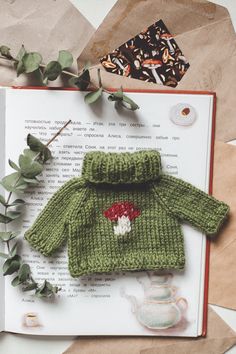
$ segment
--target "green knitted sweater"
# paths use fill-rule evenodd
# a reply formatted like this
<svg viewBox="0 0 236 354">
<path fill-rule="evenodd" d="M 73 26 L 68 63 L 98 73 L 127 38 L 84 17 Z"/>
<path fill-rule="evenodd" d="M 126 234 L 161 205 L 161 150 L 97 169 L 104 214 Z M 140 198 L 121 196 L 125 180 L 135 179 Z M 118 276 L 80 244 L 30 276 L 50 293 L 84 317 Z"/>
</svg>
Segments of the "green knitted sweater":
<svg viewBox="0 0 236 354">
<path fill-rule="evenodd" d="M 69 268 L 70 274 L 74 277 L 97 272 L 107 272 L 123 270 L 176 269 L 183 269 L 185 264 L 184 243 L 180 222 L 186 222 L 208 234 L 215 234 L 229 211 L 228 206 L 212 197 L 188 183 L 176 178 L 162 173 L 160 154 L 156 151 L 141 151 L 133 153 L 116 153 L 90 152 L 85 155 L 82 171 L 82 177 L 76 177 L 65 183 L 54 195 L 40 214 L 32 227 L 26 232 L 25 237 L 33 247 L 46 256 L 51 255 L 65 240 L 68 245 Z"/>
</svg>

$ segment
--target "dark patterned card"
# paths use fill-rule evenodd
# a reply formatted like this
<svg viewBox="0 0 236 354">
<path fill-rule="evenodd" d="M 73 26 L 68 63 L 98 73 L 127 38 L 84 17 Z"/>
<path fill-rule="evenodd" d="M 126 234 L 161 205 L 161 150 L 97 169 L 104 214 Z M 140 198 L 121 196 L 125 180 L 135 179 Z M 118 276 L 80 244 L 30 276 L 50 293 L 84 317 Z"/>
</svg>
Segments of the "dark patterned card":
<svg viewBox="0 0 236 354">
<path fill-rule="evenodd" d="M 167 86 L 176 87 L 178 83 L 186 72 L 190 65 L 162 20 L 160 20 L 149 27 L 107 55 L 100 59 L 101 63 L 106 70 L 112 73 L 141 80 L 165 85 Z"/>
</svg>

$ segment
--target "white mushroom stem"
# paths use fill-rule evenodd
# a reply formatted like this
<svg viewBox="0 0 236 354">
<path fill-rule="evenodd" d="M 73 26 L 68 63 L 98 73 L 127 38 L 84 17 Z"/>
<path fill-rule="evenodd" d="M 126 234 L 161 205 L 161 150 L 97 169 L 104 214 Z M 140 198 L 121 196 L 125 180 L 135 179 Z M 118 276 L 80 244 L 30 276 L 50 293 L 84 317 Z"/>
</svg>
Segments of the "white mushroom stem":
<svg viewBox="0 0 236 354">
<path fill-rule="evenodd" d="M 154 79 L 155 79 L 157 84 L 162 84 L 162 82 L 157 73 L 155 68 L 150 68 L 152 72 L 153 77 L 154 75 Z"/>
<path fill-rule="evenodd" d="M 123 217 L 118 217 L 117 225 L 114 226 L 114 231 L 115 235 L 124 235 L 129 232 L 131 231 L 131 224 L 130 219 L 126 216 L 121 216 Z"/>
<path fill-rule="evenodd" d="M 162 65 L 149 64 L 151 65 L 145 65 L 145 68 L 150 69 L 155 80 L 157 84 L 162 84 L 162 82 L 158 75 L 156 71 L 156 69 L 160 67 Z"/>
<path fill-rule="evenodd" d="M 171 40 L 167 38 L 166 40 L 167 42 L 168 48 L 169 46 L 170 54 L 172 54 L 176 51 L 175 50 L 170 41 Z"/>
<path fill-rule="evenodd" d="M 125 70 L 125 68 L 117 58 L 115 58 L 114 61 L 122 70 Z"/>
<path fill-rule="evenodd" d="M 179 55 L 178 58 L 179 59 L 185 63 L 183 64 L 187 64 L 188 62 L 186 58 L 182 55 Z"/>
</svg>

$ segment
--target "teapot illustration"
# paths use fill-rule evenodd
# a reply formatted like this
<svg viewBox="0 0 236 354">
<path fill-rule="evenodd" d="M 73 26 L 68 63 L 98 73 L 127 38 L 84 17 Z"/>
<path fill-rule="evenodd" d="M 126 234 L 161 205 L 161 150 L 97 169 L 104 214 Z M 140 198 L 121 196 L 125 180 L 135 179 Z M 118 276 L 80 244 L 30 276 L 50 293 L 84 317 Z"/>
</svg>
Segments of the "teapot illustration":
<svg viewBox="0 0 236 354">
<path fill-rule="evenodd" d="M 132 312 L 135 313 L 137 320 L 144 326 L 153 330 L 160 330 L 167 329 L 176 325 L 180 322 L 187 308 L 188 304 L 186 299 L 182 297 L 175 298 L 177 288 L 169 284 L 168 281 L 172 274 L 168 274 L 160 275 L 156 273 L 152 276 L 148 275 L 150 280 L 148 285 L 138 278 L 137 279 L 144 289 L 144 299 L 140 304 L 135 296 L 126 294 L 123 288 L 120 294 L 132 303 Z"/>
</svg>

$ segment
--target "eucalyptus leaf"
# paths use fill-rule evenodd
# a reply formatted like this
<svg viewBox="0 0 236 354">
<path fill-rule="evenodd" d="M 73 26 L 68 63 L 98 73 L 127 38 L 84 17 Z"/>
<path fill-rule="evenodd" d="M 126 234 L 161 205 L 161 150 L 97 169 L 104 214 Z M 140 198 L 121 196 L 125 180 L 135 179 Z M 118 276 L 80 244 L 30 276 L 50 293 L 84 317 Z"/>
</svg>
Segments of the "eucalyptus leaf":
<svg viewBox="0 0 236 354">
<path fill-rule="evenodd" d="M 85 95 L 84 99 L 85 103 L 90 104 L 95 103 L 102 95 L 102 88 L 99 88 L 98 90 L 90 92 L 89 93 Z"/>
<path fill-rule="evenodd" d="M 0 182 L 5 189 L 10 192 L 15 190 L 15 186 L 20 177 L 20 173 L 19 172 L 15 172 L 11 174 L 4 177 L 1 182 Z"/>
<path fill-rule="evenodd" d="M 47 64 L 47 65 L 44 72 L 44 79 L 52 81 L 56 80 L 61 73 L 62 72 L 62 68 L 61 64 L 57 61 L 52 61 Z"/>
<path fill-rule="evenodd" d="M 59 51 L 58 61 L 60 64 L 62 68 L 62 69 L 67 68 L 71 66 L 73 62 L 73 58 L 72 54 L 68 51 L 64 50 L 60 50 L 62 51 Z"/>
<path fill-rule="evenodd" d="M 30 268 L 31 267 L 27 264 L 25 263 L 23 264 L 22 264 L 19 270 L 18 275 L 20 280 L 25 281 L 28 279 L 29 279 L 30 273 L 31 273 Z"/>
<path fill-rule="evenodd" d="M 24 205 L 25 203 L 25 201 L 21 199 L 17 199 L 15 200 L 6 206 L 10 207 Z"/>
<path fill-rule="evenodd" d="M 1 241 L 5 242 L 10 241 L 15 238 L 21 233 L 19 232 L 6 231 L 4 232 L 0 232 L 0 237 Z"/>
<path fill-rule="evenodd" d="M 13 235 L 13 232 L 9 231 L 4 231 L 6 232 L 0 232 L 0 237 L 1 241 L 5 242 L 10 240 L 12 235 Z"/>
<path fill-rule="evenodd" d="M 32 159 L 36 157 L 37 154 L 35 154 L 36 152 L 38 153 L 40 152 L 39 160 L 41 158 L 43 162 L 45 162 L 52 158 L 51 150 L 38 139 L 32 135 L 30 134 L 28 134 L 27 139 L 27 145 L 31 148 L 29 149 L 25 149 L 24 151 L 24 155 L 30 156 Z"/>
<path fill-rule="evenodd" d="M 110 101 L 115 101 L 113 102 L 122 101 L 122 98 L 120 98 L 116 96 L 112 93 L 113 94 L 111 94 L 106 98 Z"/>
<path fill-rule="evenodd" d="M 37 288 L 37 283 L 32 283 L 28 284 L 21 289 L 24 291 L 24 292 L 34 290 Z"/>
<path fill-rule="evenodd" d="M 20 217 L 21 213 L 17 211 L 11 211 L 7 212 L 6 216 L 12 220 L 14 220 Z"/>
<path fill-rule="evenodd" d="M 15 193 L 19 192 L 23 193 L 24 191 L 28 186 L 28 184 L 24 183 L 26 184 L 22 184 L 18 186 L 16 186 L 18 187 L 14 189 L 13 192 L 17 192 Z"/>
<path fill-rule="evenodd" d="M 5 206 L 6 205 L 6 201 L 4 197 L 1 195 L 0 196 L 0 203 Z"/>
<path fill-rule="evenodd" d="M 112 93 L 108 96 L 108 100 L 113 101 L 122 101 L 123 97 L 123 92 L 119 90 L 116 92 Z"/>
<path fill-rule="evenodd" d="M 55 295 L 60 289 L 58 287 L 54 286 L 49 282 L 45 280 L 42 286 L 37 289 L 35 293 L 37 297 L 51 297 Z"/>
<path fill-rule="evenodd" d="M 12 232 L 12 236 L 11 234 L 10 240 L 14 239 L 15 238 L 20 235 L 21 232 L 20 231 L 19 231 Z"/>
<path fill-rule="evenodd" d="M 34 136 L 30 134 L 28 134 L 27 137 L 27 144 L 33 152 L 41 152 L 45 149 L 45 145 L 37 138 Z M 27 149 L 25 149 L 24 152 L 24 154 L 26 154 L 25 151 L 27 151 Z"/>
<path fill-rule="evenodd" d="M 86 90 L 90 83 L 91 80 L 90 77 L 89 69 L 88 71 L 87 69 L 83 71 L 82 74 L 77 77 L 74 77 L 69 80 L 70 85 L 75 86 L 81 90 Z"/>
<path fill-rule="evenodd" d="M 42 57 L 39 53 L 35 52 L 31 52 L 33 53 L 27 53 L 23 56 L 22 60 L 25 70 L 26 73 L 30 73 L 33 72 L 38 69 L 42 61 Z"/>
<path fill-rule="evenodd" d="M 131 100 L 128 96 L 124 95 L 123 94 L 123 98 L 121 102 L 122 106 L 123 106 L 128 109 L 134 111 L 140 108 L 139 107 L 132 99 Z"/>
<path fill-rule="evenodd" d="M 8 258 L 8 254 L 7 254 L 0 252 L 0 257 L 7 259 Z"/>
<path fill-rule="evenodd" d="M 24 282 L 18 278 L 20 277 L 18 276 L 17 276 L 11 281 L 11 285 L 14 287 L 15 287 L 21 284 L 22 283 Z"/>
<path fill-rule="evenodd" d="M 16 57 L 16 58 L 18 61 L 18 63 L 16 65 L 17 76 L 18 76 L 24 72 L 25 70 L 24 64 L 22 58 L 23 60 L 24 55 L 27 53 L 25 49 L 24 45 L 22 45 Z"/>
<path fill-rule="evenodd" d="M 46 293 L 46 280 L 45 280 L 42 285 L 41 287 L 40 285 L 40 287 L 36 289 L 35 295 L 38 297 L 43 297 L 47 296 Z"/>
<path fill-rule="evenodd" d="M 3 274 L 4 276 L 13 274 L 15 272 L 19 269 L 20 265 L 20 262 L 18 261 L 12 261 L 8 264 L 4 266 L 6 267 L 2 268 L 6 270 L 4 272 Z M 4 264 L 9 261 L 11 260 L 9 259 L 8 258 Z"/>
<path fill-rule="evenodd" d="M 39 67 L 38 69 L 34 71 L 34 76 L 36 81 L 37 80 L 40 86 L 45 86 L 46 84 L 44 82 L 43 72 L 41 68 Z"/>
<path fill-rule="evenodd" d="M 22 60 L 25 54 L 27 53 L 25 49 L 24 45 L 22 45 L 16 57 L 16 58 L 18 61 Z"/>
<path fill-rule="evenodd" d="M 14 190 L 13 191 L 17 193 L 19 192 L 23 192 L 28 186 L 29 185 L 25 182 L 23 177 L 21 176 L 18 181 Z"/>
<path fill-rule="evenodd" d="M 16 256 L 7 259 L 3 265 L 3 275 L 10 275 L 17 271 L 18 271 L 19 267 L 20 269 L 21 263 L 21 257 L 17 255 L 14 255 Z"/>
<path fill-rule="evenodd" d="M 3 45 L 1 46 L 0 47 L 0 54 L 5 57 L 11 59 L 12 57 L 10 53 L 10 48 L 4 45 Z"/>
<path fill-rule="evenodd" d="M 17 248 L 18 246 L 17 241 L 13 246 L 10 251 L 11 257 L 15 256 L 16 254 Z"/>
<path fill-rule="evenodd" d="M 36 178 L 32 179 L 34 178 L 29 179 L 31 178 L 24 178 L 24 181 L 29 184 L 34 185 L 38 185 L 39 183 L 39 182 Z"/>
<path fill-rule="evenodd" d="M 0 213 L 0 223 L 6 224 L 12 221 L 12 218 L 9 217 L 5 215 Z"/>
<path fill-rule="evenodd" d="M 20 171 L 19 167 L 12 161 L 9 159 L 8 162 L 10 166 L 11 167 L 17 171 Z"/>
<path fill-rule="evenodd" d="M 27 186 L 26 182 L 24 182 L 19 172 L 15 172 L 3 178 L 1 182 L 0 183 L 8 192 L 16 192 L 24 190 Z"/>
<path fill-rule="evenodd" d="M 10 237 L 9 235 L 7 240 L 4 241 L 7 242 L 5 241 L 10 241 L 14 239 L 15 238 L 20 235 L 20 231 L 14 231 L 16 232 L 10 231 Z"/>
<path fill-rule="evenodd" d="M 18 77 L 23 73 L 25 72 L 25 68 L 22 60 L 20 60 L 16 65 L 16 69 L 17 77 Z"/>
<path fill-rule="evenodd" d="M 52 159 L 52 155 L 50 149 L 47 147 L 46 146 L 41 154 L 42 158 L 42 159 L 44 163 L 49 160 Z"/>
<path fill-rule="evenodd" d="M 108 100 L 117 102 L 115 106 L 117 107 L 120 105 L 130 110 L 134 111 L 138 109 L 139 109 L 139 107 L 134 101 L 124 94 L 122 88 L 117 91 L 113 93 L 112 93 L 108 96 Z"/>
<path fill-rule="evenodd" d="M 34 151 L 30 149 L 24 149 L 23 151 L 24 155 L 29 156 L 32 160 L 36 158 L 35 157 L 39 154 L 37 151 Z"/>
<path fill-rule="evenodd" d="M 16 172 L 12 174 L 4 177 L 0 183 L 7 191 L 12 192 L 16 192 L 24 190 L 27 186 L 26 182 L 25 182 L 21 176 L 20 172 Z"/>
<path fill-rule="evenodd" d="M 34 161 L 28 156 L 24 155 L 20 155 L 19 160 L 19 167 L 20 165 L 22 176 L 28 178 L 32 178 L 40 174 L 43 170 L 43 165 L 36 161 Z"/>
</svg>

